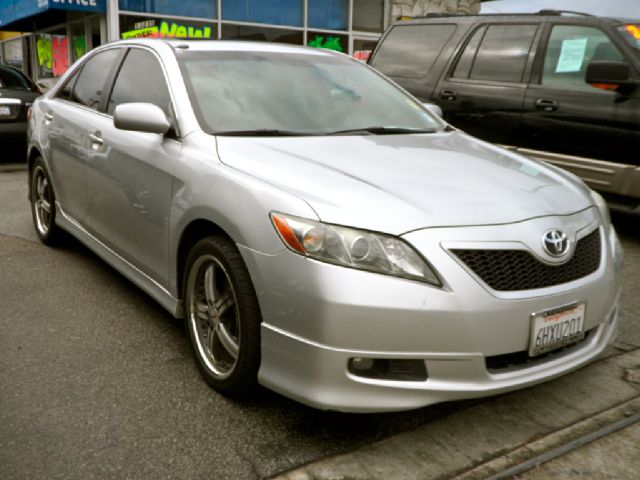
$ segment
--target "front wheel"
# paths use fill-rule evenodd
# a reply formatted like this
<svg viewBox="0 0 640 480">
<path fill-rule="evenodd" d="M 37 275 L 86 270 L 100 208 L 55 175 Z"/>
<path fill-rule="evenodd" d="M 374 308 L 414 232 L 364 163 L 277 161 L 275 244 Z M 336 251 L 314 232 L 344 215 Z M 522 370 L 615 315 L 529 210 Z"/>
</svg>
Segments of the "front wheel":
<svg viewBox="0 0 640 480">
<path fill-rule="evenodd" d="M 205 381 L 217 391 L 232 396 L 238 396 L 251 390 L 257 383 L 257 374 L 260 362 L 260 312 L 254 289 L 245 265 L 234 243 L 224 236 L 211 236 L 200 241 L 195 245 L 188 256 L 184 280 L 184 298 L 186 313 L 186 322 L 196 363 Z"/>
<path fill-rule="evenodd" d="M 59 236 L 59 228 L 55 223 L 55 198 L 52 185 L 47 171 L 44 162 L 40 156 L 34 162 L 30 178 L 30 199 L 33 222 L 37 235 L 41 242 L 47 245 L 53 244 Z"/>
</svg>

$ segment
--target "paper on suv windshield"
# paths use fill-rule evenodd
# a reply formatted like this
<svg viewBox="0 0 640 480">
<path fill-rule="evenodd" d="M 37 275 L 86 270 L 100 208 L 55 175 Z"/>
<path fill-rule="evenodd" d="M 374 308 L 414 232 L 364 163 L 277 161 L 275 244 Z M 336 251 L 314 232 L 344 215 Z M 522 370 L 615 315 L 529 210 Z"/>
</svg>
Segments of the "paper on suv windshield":
<svg viewBox="0 0 640 480">
<path fill-rule="evenodd" d="M 577 72 L 581 70 L 582 65 L 585 55 L 588 39 L 586 38 L 579 38 L 577 39 L 569 39 L 563 40 L 560 55 L 557 64 L 555 72 L 558 73 Z"/>
</svg>

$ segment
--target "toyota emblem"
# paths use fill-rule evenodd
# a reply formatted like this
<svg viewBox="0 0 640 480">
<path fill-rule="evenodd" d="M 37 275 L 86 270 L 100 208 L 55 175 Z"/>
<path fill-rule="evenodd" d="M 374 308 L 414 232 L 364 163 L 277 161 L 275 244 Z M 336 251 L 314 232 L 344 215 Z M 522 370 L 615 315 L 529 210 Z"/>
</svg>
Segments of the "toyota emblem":
<svg viewBox="0 0 640 480">
<path fill-rule="evenodd" d="M 560 230 L 556 229 L 551 229 L 544 233 L 542 240 L 544 249 L 551 257 L 560 257 L 564 255 L 568 252 L 569 244 L 568 238 L 566 234 Z"/>
</svg>

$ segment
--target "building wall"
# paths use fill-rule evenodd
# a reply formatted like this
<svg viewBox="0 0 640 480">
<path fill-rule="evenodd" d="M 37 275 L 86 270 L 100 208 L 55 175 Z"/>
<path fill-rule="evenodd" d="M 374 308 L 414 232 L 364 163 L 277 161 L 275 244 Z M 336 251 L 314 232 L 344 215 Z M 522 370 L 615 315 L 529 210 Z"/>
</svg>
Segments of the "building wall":
<svg viewBox="0 0 640 480">
<path fill-rule="evenodd" d="M 402 17 L 414 17 L 423 16 L 429 13 L 462 13 L 477 14 L 480 10 L 480 0 L 391 0 L 390 9 L 390 24 L 396 21 Z"/>
</svg>

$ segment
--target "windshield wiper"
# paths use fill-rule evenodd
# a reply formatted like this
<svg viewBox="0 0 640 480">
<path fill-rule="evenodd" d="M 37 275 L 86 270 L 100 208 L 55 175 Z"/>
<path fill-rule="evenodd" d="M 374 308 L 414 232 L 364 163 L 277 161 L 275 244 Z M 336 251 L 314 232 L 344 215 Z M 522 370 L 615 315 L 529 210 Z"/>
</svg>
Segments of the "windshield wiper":
<svg viewBox="0 0 640 480">
<path fill-rule="evenodd" d="M 372 126 L 370 127 L 356 128 L 329 132 L 325 135 L 343 135 L 355 133 L 366 133 L 375 135 L 396 134 L 409 134 L 432 133 L 439 131 L 434 129 L 411 128 L 387 126 Z"/>
<path fill-rule="evenodd" d="M 296 131 L 292 131 L 276 129 L 255 129 L 253 130 L 223 131 L 219 132 L 214 132 L 214 135 L 227 136 L 308 136 L 319 135 L 316 133 L 312 133 Z"/>
</svg>

